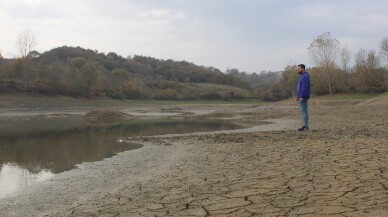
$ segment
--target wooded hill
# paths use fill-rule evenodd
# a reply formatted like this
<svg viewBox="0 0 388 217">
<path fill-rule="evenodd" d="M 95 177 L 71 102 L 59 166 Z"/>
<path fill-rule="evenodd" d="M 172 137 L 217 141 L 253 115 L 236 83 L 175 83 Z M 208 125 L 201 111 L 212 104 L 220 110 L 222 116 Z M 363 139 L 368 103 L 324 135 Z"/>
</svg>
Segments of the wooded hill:
<svg viewBox="0 0 388 217">
<path fill-rule="evenodd" d="M 10 59 L 0 59 L 0 93 L 8 93 L 27 92 L 31 94 L 37 94 L 52 95 L 57 94 L 61 95 L 93 97 L 104 96 L 120 99 L 124 98 L 133 99 L 235 99 L 252 97 L 252 88 L 245 82 L 231 75 L 226 74 L 215 68 L 200 66 L 185 61 L 161 60 L 149 57 L 139 56 L 124 58 L 112 52 L 106 54 L 77 47 L 68 47 L 64 46 L 50 50 L 44 53 L 32 52 L 26 58 Z"/>
<path fill-rule="evenodd" d="M 237 69 L 228 69 L 225 73 L 213 67 L 199 66 L 186 61 L 161 60 L 150 57 L 138 56 L 124 58 L 112 52 L 106 54 L 77 47 L 68 47 L 64 46 L 50 50 L 42 54 L 28 49 L 21 49 L 20 56 L 15 59 L 4 59 L 0 57 L 0 94 L 21 93 L 52 95 L 64 95 L 78 97 L 82 96 L 87 98 L 105 96 L 118 99 L 183 99 L 187 100 L 200 99 L 243 99 L 252 98 L 266 100 L 277 100 L 295 97 L 295 91 L 298 78 L 295 64 L 286 66 L 283 72 L 267 72 L 248 74 Z M 318 95 L 344 93 L 382 93 L 388 91 L 388 36 L 380 42 L 380 52 L 366 49 L 359 49 L 356 53 L 352 53 L 328 32 L 316 37 L 310 44 L 308 50 L 309 56 L 316 66 L 308 69 L 311 79 L 311 91 L 313 95 Z M 20 46 L 25 48 L 29 46 Z"/>
</svg>

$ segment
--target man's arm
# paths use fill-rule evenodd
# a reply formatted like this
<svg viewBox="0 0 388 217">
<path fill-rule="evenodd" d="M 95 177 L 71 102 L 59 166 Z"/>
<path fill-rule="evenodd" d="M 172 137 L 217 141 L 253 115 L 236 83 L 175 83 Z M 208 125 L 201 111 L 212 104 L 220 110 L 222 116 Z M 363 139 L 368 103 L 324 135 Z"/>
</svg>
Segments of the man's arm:
<svg viewBox="0 0 388 217">
<path fill-rule="evenodd" d="M 303 97 L 306 97 L 307 95 L 308 89 L 307 91 L 308 87 L 308 78 L 309 77 L 305 76 L 303 78 L 302 76 L 301 83 L 301 92 L 300 97 L 301 101 L 303 101 Z"/>
</svg>

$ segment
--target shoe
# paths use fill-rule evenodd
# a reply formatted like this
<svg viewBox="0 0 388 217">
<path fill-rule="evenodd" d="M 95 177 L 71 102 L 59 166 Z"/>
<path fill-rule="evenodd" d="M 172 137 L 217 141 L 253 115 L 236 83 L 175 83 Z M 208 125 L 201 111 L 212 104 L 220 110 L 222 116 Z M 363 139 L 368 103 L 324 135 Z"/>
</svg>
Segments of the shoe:
<svg viewBox="0 0 388 217">
<path fill-rule="evenodd" d="M 309 129 L 309 127 L 302 126 L 302 127 L 297 130 L 299 131 L 308 131 Z"/>
</svg>

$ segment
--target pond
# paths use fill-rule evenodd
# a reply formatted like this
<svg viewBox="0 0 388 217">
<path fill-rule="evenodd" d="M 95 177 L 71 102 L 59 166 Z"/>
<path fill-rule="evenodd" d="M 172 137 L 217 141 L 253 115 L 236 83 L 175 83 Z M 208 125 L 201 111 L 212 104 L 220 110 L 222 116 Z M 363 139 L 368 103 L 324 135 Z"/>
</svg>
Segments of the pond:
<svg viewBox="0 0 388 217">
<path fill-rule="evenodd" d="M 138 144 L 132 144 L 125 142 L 125 138 L 135 136 L 143 136 L 169 134 L 178 134 L 194 132 L 202 132 L 241 129 L 240 125 L 222 122 L 202 121 L 147 121 L 143 120 L 131 121 L 112 125 L 96 126 L 91 126 L 81 122 L 73 126 L 56 121 L 46 121 L 41 123 L 38 121 L 29 120 L 16 122 L 13 124 L 20 127 L 0 127 L 0 198 L 38 182 L 43 181 L 58 173 L 75 168 L 77 164 L 84 162 L 92 162 L 111 157 L 120 152 L 143 147 Z"/>
</svg>

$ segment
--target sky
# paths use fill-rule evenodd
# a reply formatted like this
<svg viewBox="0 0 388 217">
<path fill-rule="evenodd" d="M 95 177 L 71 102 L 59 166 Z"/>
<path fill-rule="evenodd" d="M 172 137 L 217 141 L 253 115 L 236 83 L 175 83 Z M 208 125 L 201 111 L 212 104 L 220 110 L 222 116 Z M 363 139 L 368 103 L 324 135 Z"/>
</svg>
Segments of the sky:
<svg viewBox="0 0 388 217">
<path fill-rule="evenodd" d="M 212 66 L 224 71 L 228 68 L 235 68 L 249 73 L 263 71 L 282 71 L 287 65 L 303 63 L 312 66 L 308 53 L 309 44 L 319 35 L 325 32 L 330 32 L 333 38 L 339 39 L 341 46 L 347 46 L 354 54 L 359 48 L 379 50 L 379 42 L 388 35 L 388 0 L 382 0 L 295 0 L 291 1 L 285 0 L 65 0 L 0 0 L 0 54 L 8 58 L 17 56 L 16 42 L 18 35 L 28 29 L 36 35 L 37 43 L 36 50 L 41 53 L 60 46 L 78 46 L 106 53 L 114 52 L 124 57 L 138 55 L 149 56 L 161 59 L 185 60 L 199 65 Z"/>
</svg>

